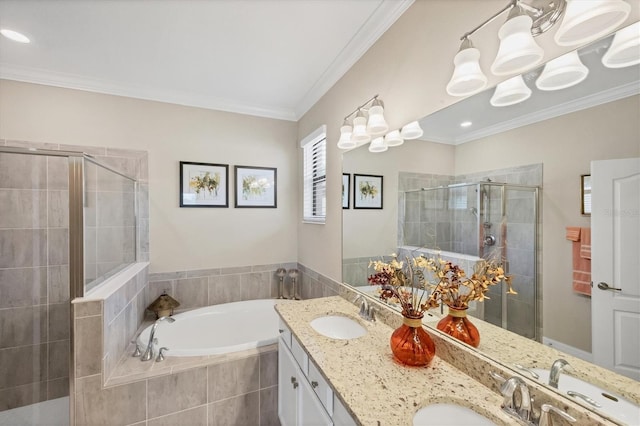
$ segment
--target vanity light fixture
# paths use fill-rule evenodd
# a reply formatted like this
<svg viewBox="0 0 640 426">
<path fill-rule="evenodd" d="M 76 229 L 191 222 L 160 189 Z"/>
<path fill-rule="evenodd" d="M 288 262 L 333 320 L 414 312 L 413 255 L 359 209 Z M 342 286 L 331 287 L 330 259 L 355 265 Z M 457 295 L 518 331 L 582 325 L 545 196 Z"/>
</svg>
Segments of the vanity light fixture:
<svg viewBox="0 0 640 426">
<path fill-rule="evenodd" d="M 631 7 L 628 3 L 623 0 L 566 0 L 567 4 L 565 13 L 559 28 L 554 35 L 554 39 L 557 44 L 561 46 L 574 46 L 595 40 L 607 34 L 624 22 L 629 15 Z"/>
<path fill-rule="evenodd" d="M 0 34 L 10 40 L 21 43 L 30 43 L 30 39 L 28 37 L 21 33 L 10 29 L 9 29 L 4 28 L 0 29 Z"/>
<path fill-rule="evenodd" d="M 531 89 L 526 85 L 522 76 L 523 75 L 518 75 L 498 84 L 490 101 L 490 104 L 495 107 L 501 107 L 513 105 L 524 101 L 530 97 L 532 93 Z"/>
<path fill-rule="evenodd" d="M 483 73 L 479 63 L 480 51 L 474 47 L 471 41 L 468 37 L 464 37 L 459 50 L 454 59 L 455 68 L 451 79 L 447 85 L 446 89 L 449 94 L 453 96 L 464 96 L 474 94 L 482 90 L 487 86 L 487 76 Z"/>
<path fill-rule="evenodd" d="M 602 61 L 603 65 L 608 68 L 620 68 L 640 64 L 640 21 L 618 31 L 614 36 L 611 45 L 603 56 Z"/>
<path fill-rule="evenodd" d="M 587 77 L 589 70 L 581 61 L 576 49 L 557 58 L 550 61 L 545 65 L 541 74 L 537 79 L 535 84 L 538 89 L 545 91 L 551 91 L 564 89 L 575 85 L 581 82 Z"/>
<path fill-rule="evenodd" d="M 544 56 L 544 51 L 533 38 L 547 31 L 557 22 L 561 22 L 554 36 L 556 43 L 563 46 L 576 45 L 588 42 L 608 33 L 624 22 L 629 15 L 631 6 L 623 0 L 510 0 L 508 4 L 476 27 L 461 36 L 462 44 L 454 59 L 455 68 L 446 89 L 451 96 L 466 96 L 481 90 L 487 84 L 479 64 L 480 51 L 471 44 L 470 38 L 473 34 L 493 21 L 505 12 L 509 11 L 507 20 L 500 28 L 498 34 L 500 42 L 497 54 L 491 66 L 492 74 L 503 76 L 521 73 L 540 63 Z M 568 79 L 576 85 L 579 77 L 585 78 L 584 69 L 575 63 L 572 71 L 573 79 Z M 543 86 L 546 79 L 549 75 L 540 81 Z M 570 72 L 567 67 L 564 72 Z M 563 78 L 569 78 L 567 73 Z M 520 97 L 524 96 L 523 89 Z M 554 79 L 559 79 L 557 74 Z"/>
<path fill-rule="evenodd" d="M 531 30 L 533 26 L 533 20 L 517 2 L 510 12 L 507 20 L 501 27 L 498 33 L 500 41 L 499 49 L 496 57 L 491 67 L 491 71 L 496 75 L 508 75 L 522 72 L 540 63 L 544 55 L 544 51 L 534 40 Z"/>
<path fill-rule="evenodd" d="M 383 152 L 388 150 L 388 146 L 385 144 L 384 139 L 383 137 L 375 137 L 371 142 L 371 143 L 368 148 L 370 152 L 374 153 L 378 153 Z"/>
<path fill-rule="evenodd" d="M 384 117 L 384 103 L 377 97 L 380 95 L 375 95 L 346 116 L 340 130 L 340 136 L 337 146 L 340 149 L 352 149 L 370 142 L 369 151 L 375 153 L 387 151 L 389 147 L 401 146 L 406 140 L 419 138 L 424 132 L 417 121 L 409 123 L 399 130 L 388 131 L 389 127 Z M 356 116 L 350 121 L 354 115 Z"/>
</svg>

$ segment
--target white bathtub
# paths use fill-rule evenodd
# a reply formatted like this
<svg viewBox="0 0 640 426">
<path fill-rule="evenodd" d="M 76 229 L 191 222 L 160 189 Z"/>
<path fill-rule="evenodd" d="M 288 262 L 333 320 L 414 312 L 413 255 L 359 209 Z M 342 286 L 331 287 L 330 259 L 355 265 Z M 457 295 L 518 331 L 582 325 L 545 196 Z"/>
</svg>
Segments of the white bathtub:
<svg viewBox="0 0 640 426">
<path fill-rule="evenodd" d="M 228 303 L 201 308 L 174 315 L 175 322 L 162 321 L 156 329 L 155 336 L 158 340 L 156 348 L 167 347 L 169 351 L 163 352 L 167 356 L 198 356 L 231 353 L 276 343 L 279 335 L 278 327 L 279 321 L 274 305 L 284 301 L 276 299 L 262 299 Z M 148 343 L 151 325 L 140 334 L 138 341 L 143 351 Z"/>
</svg>

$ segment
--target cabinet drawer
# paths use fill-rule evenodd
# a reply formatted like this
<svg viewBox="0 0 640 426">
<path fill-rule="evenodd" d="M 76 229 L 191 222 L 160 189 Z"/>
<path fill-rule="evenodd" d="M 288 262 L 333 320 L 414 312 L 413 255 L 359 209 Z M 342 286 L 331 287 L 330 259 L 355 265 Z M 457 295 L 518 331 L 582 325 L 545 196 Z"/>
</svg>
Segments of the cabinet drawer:
<svg viewBox="0 0 640 426">
<path fill-rule="evenodd" d="M 355 421 L 351 416 L 338 397 L 334 395 L 334 407 L 332 417 L 334 425 L 347 426 L 355 426 L 357 425 Z"/>
<path fill-rule="evenodd" d="M 292 335 L 289 329 L 288 328 L 280 318 L 279 323 L 279 327 L 280 337 L 289 349 L 290 347 L 291 349 L 291 343 Z"/>
<path fill-rule="evenodd" d="M 308 378 L 312 388 L 329 414 L 329 415 L 333 415 L 333 392 L 324 378 L 320 373 L 318 369 L 311 360 L 308 364 Z"/>
<path fill-rule="evenodd" d="M 305 376 L 305 378 L 308 374 L 308 356 L 299 343 L 296 338 L 292 336 L 291 349 L 293 355 L 300 368 Z"/>
</svg>

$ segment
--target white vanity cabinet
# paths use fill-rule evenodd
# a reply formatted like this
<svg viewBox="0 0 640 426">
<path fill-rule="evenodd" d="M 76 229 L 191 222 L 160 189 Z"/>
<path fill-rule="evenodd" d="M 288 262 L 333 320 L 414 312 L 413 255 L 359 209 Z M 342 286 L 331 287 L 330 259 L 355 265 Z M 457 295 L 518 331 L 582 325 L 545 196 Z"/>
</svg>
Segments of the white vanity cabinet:
<svg viewBox="0 0 640 426">
<path fill-rule="evenodd" d="M 347 426 L 356 424 L 336 397 L 324 378 L 295 338 L 281 322 L 281 336 L 279 340 L 278 365 L 278 413 L 282 426 Z M 334 414 L 334 404 L 337 410 Z"/>
</svg>

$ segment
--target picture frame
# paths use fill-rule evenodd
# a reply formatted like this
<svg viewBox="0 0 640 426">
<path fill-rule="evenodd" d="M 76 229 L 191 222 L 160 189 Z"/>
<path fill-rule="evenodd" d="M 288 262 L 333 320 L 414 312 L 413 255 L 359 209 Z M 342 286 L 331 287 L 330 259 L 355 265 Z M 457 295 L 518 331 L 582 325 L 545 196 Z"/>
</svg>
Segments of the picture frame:
<svg viewBox="0 0 640 426">
<path fill-rule="evenodd" d="M 235 195 L 235 208 L 277 208 L 277 169 L 269 167 L 239 166 L 234 166 Z"/>
<path fill-rule="evenodd" d="M 343 173 L 342 180 L 342 208 L 345 209 L 349 209 L 350 207 L 350 179 L 351 175 L 348 173 Z"/>
<path fill-rule="evenodd" d="M 354 174 L 353 199 L 354 209 L 383 209 L 383 176 L 377 175 Z"/>
<path fill-rule="evenodd" d="M 581 214 L 585 216 L 591 216 L 591 177 L 589 174 L 581 175 Z"/>
<path fill-rule="evenodd" d="M 228 178 L 229 172 L 229 166 L 224 164 L 179 161 L 179 170 L 179 207 L 194 207 L 229 208 L 229 194 L 228 196 L 229 184 Z"/>
</svg>

